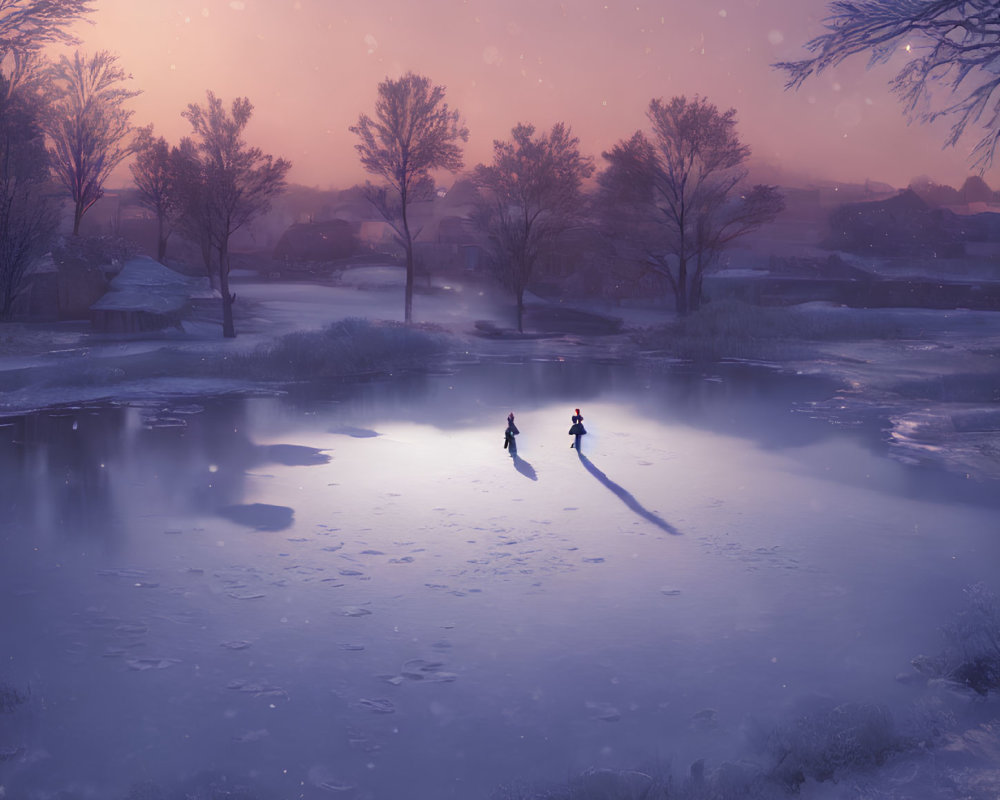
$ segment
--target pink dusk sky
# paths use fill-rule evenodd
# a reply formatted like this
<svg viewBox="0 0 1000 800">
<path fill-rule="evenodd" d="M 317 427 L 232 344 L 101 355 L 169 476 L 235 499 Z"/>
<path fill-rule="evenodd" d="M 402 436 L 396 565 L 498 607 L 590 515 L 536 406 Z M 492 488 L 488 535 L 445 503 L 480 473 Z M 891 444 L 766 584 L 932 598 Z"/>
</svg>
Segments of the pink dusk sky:
<svg viewBox="0 0 1000 800">
<path fill-rule="evenodd" d="M 96 0 L 90 24 L 76 26 L 83 51 L 112 50 L 143 94 L 132 101 L 137 126 L 150 124 L 173 144 L 190 129 L 180 112 L 191 102 L 202 103 L 209 88 L 227 102 L 246 95 L 256 107 L 246 138 L 267 152 L 292 160 L 291 182 L 323 188 L 345 188 L 365 179 L 348 129 L 362 112 L 372 113 L 378 82 L 413 70 L 446 87 L 447 103 L 460 111 L 471 134 L 465 152 L 466 167 L 490 160 L 492 140 L 507 137 L 513 125 L 524 121 L 542 129 L 561 121 L 571 126 L 585 152 L 596 156 L 645 124 L 645 111 L 651 98 L 701 94 L 721 108 L 736 107 L 740 134 L 758 160 L 795 174 L 846 181 L 878 180 L 902 187 L 919 174 L 957 186 L 972 172 L 967 156 L 973 141 L 942 150 L 946 126 L 907 125 L 901 106 L 886 88 L 892 65 L 867 70 L 863 56 L 812 80 L 797 92 L 784 91 L 784 77 L 769 65 L 803 55 L 802 43 L 820 31 L 827 0 L 670 0 L 621 2 L 611 0 L 157 0 Z"/>
</svg>

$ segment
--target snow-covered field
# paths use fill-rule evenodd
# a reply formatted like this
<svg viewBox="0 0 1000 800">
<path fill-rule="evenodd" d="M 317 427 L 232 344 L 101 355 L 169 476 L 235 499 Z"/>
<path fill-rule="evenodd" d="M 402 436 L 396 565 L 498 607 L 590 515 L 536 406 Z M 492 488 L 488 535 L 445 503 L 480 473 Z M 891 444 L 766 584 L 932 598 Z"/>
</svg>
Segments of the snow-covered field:
<svg viewBox="0 0 1000 800">
<path fill-rule="evenodd" d="M 128 403 L 91 402 L 7 419 L 1 433 L 0 624 L 4 633 L 0 681 L 31 694 L 13 713 L 0 716 L 0 784 L 9 798 L 122 797 L 138 781 L 191 793 L 249 788 L 266 798 L 485 798 L 505 783 L 557 784 L 588 769 L 672 769 L 679 787 L 699 758 L 711 778 L 724 763 L 764 771 L 770 764 L 752 730 L 792 730 L 806 738 L 822 708 L 874 703 L 891 713 L 898 733 L 926 737 L 875 765 L 848 756 L 833 782 L 807 777 L 800 794 L 806 798 L 995 796 L 993 708 L 915 674 L 910 659 L 942 649 L 940 630 L 964 608 L 964 588 L 979 582 L 997 591 L 996 495 L 985 484 L 890 458 L 870 427 L 870 388 L 887 408 L 898 387 L 873 354 L 905 351 L 905 344 L 853 345 L 812 366 L 857 382 L 857 394 L 834 397 L 823 380 L 732 367 L 705 374 L 598 363 L 586 343 L 568 337 L 553 342 L 470 342 L 470 354 L 436 373 L 277 396 L 212 398 L 210 384 L 182 382 L 174 399 L 155 397 L 165 383 L 115 386 Z M 256 309 L 236 347 L 281 331 L 381 311 L 399 292 L 265 286 L 239 288 Z M 474 318 L 508 319 L 478 296 L 449 325 L 460 331 Z M 589 430 L 580 456 L 568 448 L 569 415 L 580 405 Z M 417 296 L 417 319 L 441 319 L 449 294 Z M 501 449 L 505 416 L 513 409 L 520 431 L 517 459 Z M 72 358 L 99 358 L 121 344 L 85 342 Z M 190 331 L 169 347 L 212 348 Z M 960 348 L 976 361 L 977 321 Z"/>
</svg>

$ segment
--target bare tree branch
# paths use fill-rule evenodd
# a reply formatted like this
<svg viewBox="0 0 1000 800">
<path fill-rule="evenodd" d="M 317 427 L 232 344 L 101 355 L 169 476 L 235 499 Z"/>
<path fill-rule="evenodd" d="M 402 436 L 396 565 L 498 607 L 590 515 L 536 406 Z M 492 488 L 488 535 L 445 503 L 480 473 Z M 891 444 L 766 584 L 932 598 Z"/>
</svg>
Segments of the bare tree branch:
<svg viewBox="0 0 1000 800">
<path fill-rule="evenodd" d="M 797 89 L 812 76 L 837 65 L 856 54 L 869 53 L 869 66 L 886 62 L 901 50 L 911 55 L 889 84 L 900 99 L 910 121 L 929 122 L 946 116 L 954 119 L 944 146 L 954 146 L 972 125 L 985 130 L 972 152 L 972 163 L 982 172 L 992 164 L 1000 137 L 1000 0 L 838 0 L 829 5 L 830 14 L 824 22 L 825 32 L 804 44 L 812 57 L 773 65 L 787 74 L 786 88 Z M 937 103 L 933 92 L 935 85 L 948 89 L 950 100 Z"/>
<path fill-rule="evenodd" d="M 45 131 L 50 141 L 53 172 L 69 194 L 74 204 L 74 234 L 78 234 L 81 220 L 86 211 L 103 196 L 105 182 L 116 167 L 134 151 L 134 142 L 126 141 L 132 132 L 131 118 L 134 113 L 123 105 L 142 92 L 124 88 L 123 83 L 131 78 L 118 65 L 116 56 L 107 51 L 100 51 L 88 59 L 77 50 L 71 59 L 64 55 L 50 67 L 48 75 L 53 84 L 55 96 L 44 118 Z"/>
</svg>

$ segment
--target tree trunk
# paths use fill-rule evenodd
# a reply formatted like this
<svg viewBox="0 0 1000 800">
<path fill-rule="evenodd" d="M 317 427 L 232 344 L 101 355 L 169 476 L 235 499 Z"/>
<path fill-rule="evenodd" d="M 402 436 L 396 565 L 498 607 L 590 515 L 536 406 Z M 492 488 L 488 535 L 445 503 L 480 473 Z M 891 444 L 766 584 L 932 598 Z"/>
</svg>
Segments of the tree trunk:
<svg viewBox="0 0 1000 800">
<path fill-rule="evenodd" d="M 406 277 L 404 307 L 404 321 L 408 324 L 412 322 L 412 303 L 414 283 L 414 269 L 412 243 L 409 238 L 409 232 L 407 229 L 406 254 Z"/>
<path fill-rule="evenodd" d="M 517 327 L 519 333 L 523 333 L 523 311 L 524 307 L 523 298 L 523 289 L 521 289 L 516 292 L 517 308 Z"/>
<path fill-rule="evenodd" d="M 76 202 L 74 206 L 74 214 L 73 235 L 78 236 L 84 210 L 81 202 Z"/>
<path fill-rule="evenodd" d="M 688 299 L 687 276 L 687 265 L 685 260 L 681 260 L 679 263 L 677 286 L 675 294 L 676 298 L 676 310 L 680 316 L 685 316 L 689 313 Z"/>
<path fill-rule="evenodd" d="M 222 294 L 223 314 L 223 338 L 236 338 L 234 325 L 232 305 L 235 300 L 235 295 L 230 294 L 228 281 L 229 275 L 229 262 L 227 242 L 219 247 L 219 269 L 220 289 Z"/>
<path fill-rule="evenodd" d="M 408 224 L 408 195 L 405 180 L 400 190 L 401 218 L 404 233 L 406 257 L 406 280 L 404 298 L 404 322 L 409 325 L 412 321 L 412 302 L 414 282 L 414 265 L 412 236 Z"/>
<path fill-rule="evenodd" d="M 702 280 L 703 276 L 700 270 L 693 276 L 691 283 L 690 290 L 689 310 L 693 312 L 700 310 L 702 298 Z"/>
<path fill-rule="evenodd" d="M 207 238 L 203 238 L 200 244 L 205 269 L 210 282 L 210 288 L 214 290 L 218 287 L 215 273 L 213 270 L 213 257 L 211 245 Z"/>
<path fill-rule="evenodd" d="M 157 260 L 161 263 L 165 263 L 166 250 L 167 244 L 167 237 L 165 233 L 165 221 L 161 215 L 158 219 Z"/>
</svg>

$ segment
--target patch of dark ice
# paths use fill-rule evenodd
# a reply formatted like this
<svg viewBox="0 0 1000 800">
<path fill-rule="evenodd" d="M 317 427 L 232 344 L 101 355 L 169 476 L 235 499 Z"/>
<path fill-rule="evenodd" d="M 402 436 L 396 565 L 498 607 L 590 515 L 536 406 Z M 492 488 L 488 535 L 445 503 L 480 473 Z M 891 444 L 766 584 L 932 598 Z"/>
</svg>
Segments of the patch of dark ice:
<svg viewBox="0 0 1000 800">
<path fill-rule="evenodd" d="M 387 714 L 396 713 L 395 705 L 389 700 L 385 698 L 378 698 L 374 699 L 364 698 L 360 698 L 357 702 L 357 707 L 381 714 Z"/>
<path fill-rule="evenodd" d="M 331 457 L 320 449 L 311 447 L 287 444 L 275 444 L 260 447 L 261 460 L 266 463 L 276 463 L 286 466 L 308 466 L 325 464 L 331 462 Z"/>
<path fill-rule="evenodd" d="M 255 697 L 282 697 L 288 700 L 288 695 L 287 691 L 280 687 L 273 685 L 266 681 L 251 681 L 244 679 L 234 679 L 227 684 L 225 688 L 247 694 L 251 694 Z"/>
<path fill-rule="evenodd" d="M 269 732 L 265 729 L 258 729 L 256 730 L 248 731 L 233 736 L 233 740 L 241 743 L 254 742 L 259 741 L 269 736 Z"/>
<path fill-rule="evenodd" d="M 601 701 L 586 701 L 585 706 L 590 713 L 589 718 L 595 720 L 610 722 L 615 722 L 621 720 L 621 713 L 615 706 L 609 703 Z"/>
<path fill-rule="evenodd" d="M 170 658 L 155 658 L 146 657 L 140 658 L 126 659 L 126 664 L 130 670 L 139 671 L 144 671 L 154 669 L 165 669 L 182 662 L 180 659 Z"/>
<path fill-rule="evenodd" d="M 349 436 L 353 438 L 374 438 L 381 435 L 376 431 L 369 429 L 344 425 L 334 427 L 329 429 L 330 433 Z"/>
<path fill-rule="evenodd" d="M 284 506 L 257 503 L 226 506 L 215 512 L 220 516 L 240 525 L 258 530 L 279 531 L 291 526 L 294 514 L 294 509 Z"/>
</svg>

